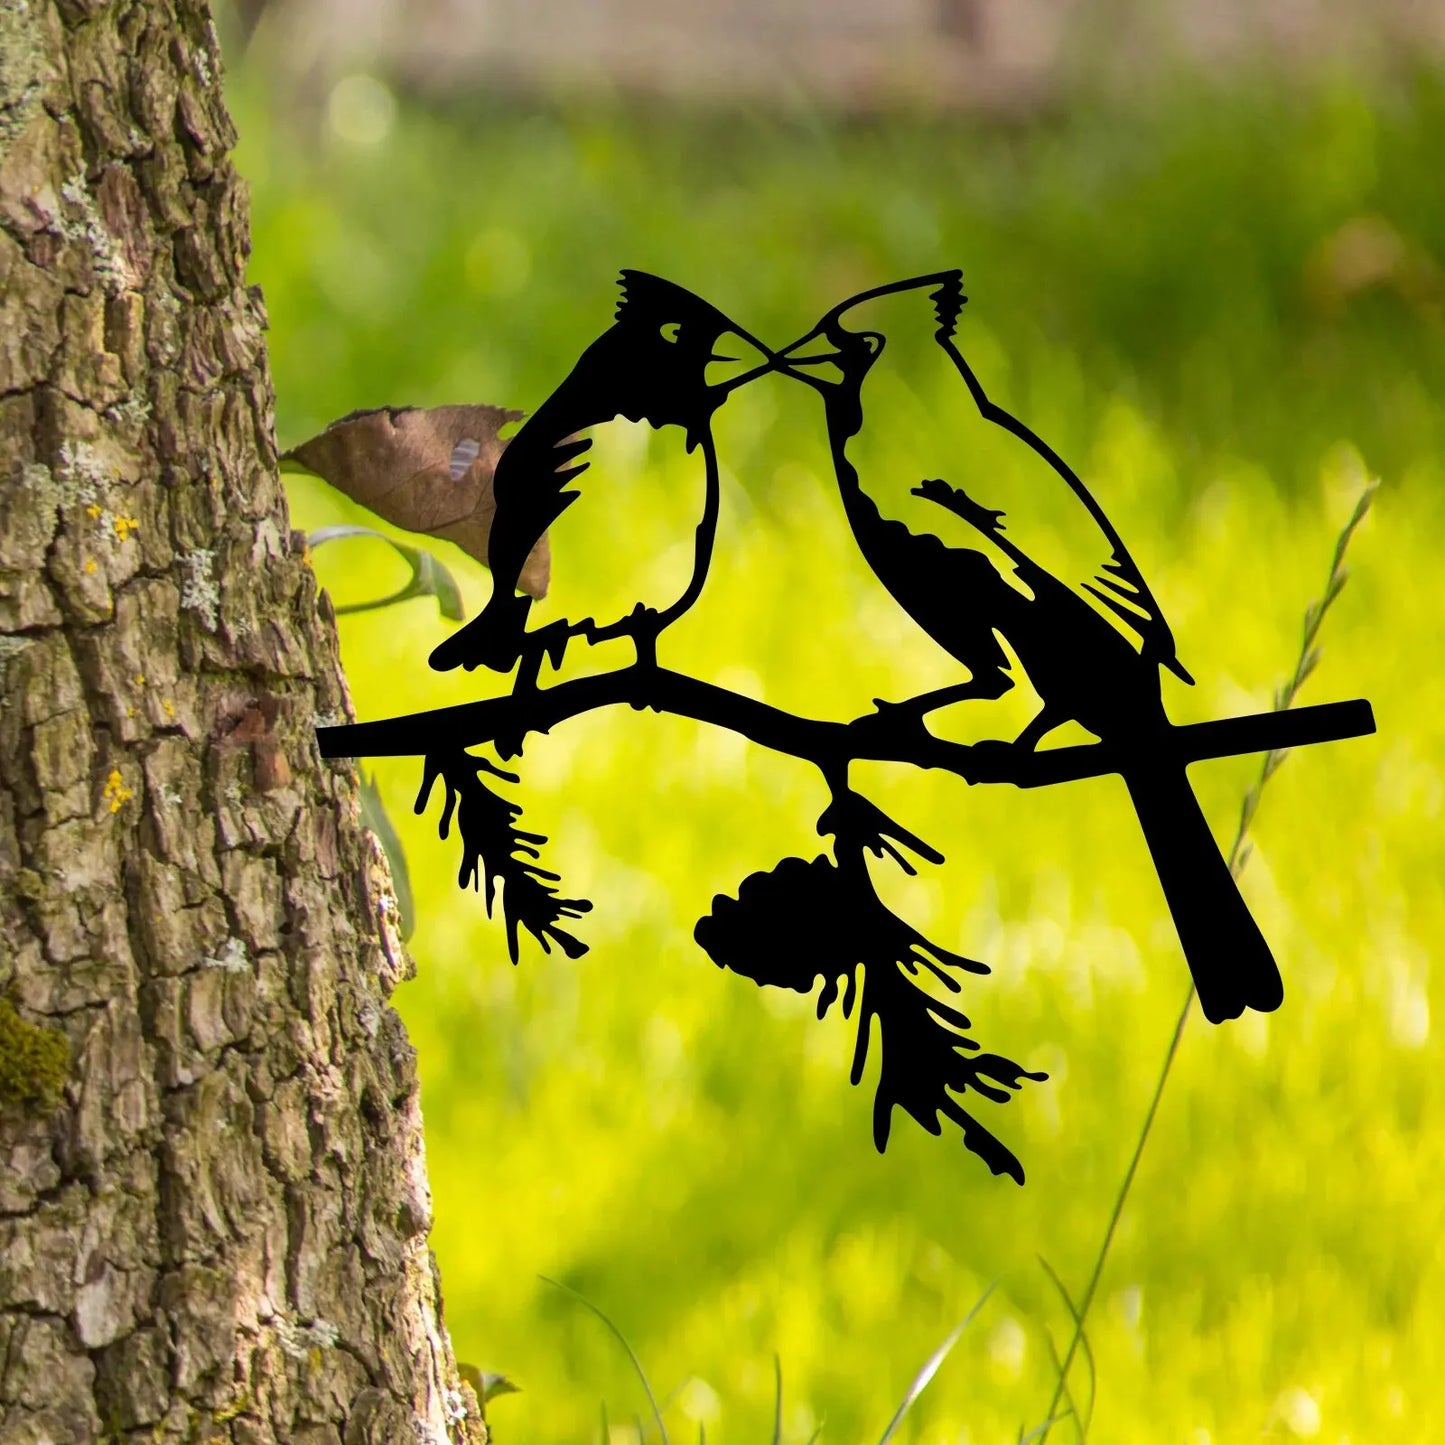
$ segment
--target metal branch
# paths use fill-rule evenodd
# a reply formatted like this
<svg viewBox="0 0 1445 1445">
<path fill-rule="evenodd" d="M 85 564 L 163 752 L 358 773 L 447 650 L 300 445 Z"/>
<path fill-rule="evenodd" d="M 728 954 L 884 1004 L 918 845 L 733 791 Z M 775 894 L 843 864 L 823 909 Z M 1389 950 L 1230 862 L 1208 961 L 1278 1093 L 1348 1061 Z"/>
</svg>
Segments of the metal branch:
<svg viewBox="0 0 1445 1445">
<path fill-rule="evenodd" d="M 1034 751 L 990 748 L 986 758 L 969 746 L 936 737 L 903 705 L 845 723 L 802 717 L 668 668 L 635 665 L 541 689 L 383 720 L 316 729 L 322 758 L 416 756 L 550 731 L 553 726 L 601 707 L 629 704 L 725 727 L 772 751 L 795 756 L 827 769 L 856 760 L 896 761 L 950 772 L 970 782 L 994 782 L 1029 788 L 1117 773 L 1127 760 L 1118 745 L 1098 743 Z M 1355 700 L 1175 727 L 1161 736 L 1183 762 L 1309 745 L 1374 733 L 1376 724 L 1368 701 Z"/>
</svg>

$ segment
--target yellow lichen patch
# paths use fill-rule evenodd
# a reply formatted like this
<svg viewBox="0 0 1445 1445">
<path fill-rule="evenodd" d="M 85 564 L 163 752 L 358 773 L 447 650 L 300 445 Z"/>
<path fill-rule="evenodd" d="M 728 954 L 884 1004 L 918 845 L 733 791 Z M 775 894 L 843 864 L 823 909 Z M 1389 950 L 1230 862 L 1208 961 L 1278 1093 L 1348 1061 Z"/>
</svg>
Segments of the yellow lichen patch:
<svg viewBox="0 0 1445 1445">
<path fill-rule="evenodd" d="M 65 1035 L 57 1030 L 26 1023 L 8 1000 L 0 999 L 0 1107 L 9 1104 L 37 1107 L 47 1112 L 58 1103 L 70 1066 L 70 1045 Z"/>
<path fill-rule="evenodd" d="M 125 803 L 134 797 L 134 792 L 125 783 L 119 769 L 113 769 L 108 776 L 102 796 L 112 814 L 117 813 Z"/>
<path fill-rule="evenodd" d="M 135 675 L 133 680 L 135 686 L 140 687 L 144 686 L 146 682 L 145 674 L 139 673 Z"/>
<path fill-rule="evenodd" d="M 86 574 L 94 574 L 97 569 L 97 564 L 94 558 L 87 558 L 84 563 L 83 569 Z"/>
<path fill-rule="evenodd" d="M 92 520 L 99 520 L 104 512 L 104 508 L 98 503 L 92 503 L 85 508 L 86 515 Z"/>
<path fill-rule="evenodd" d="M 231 1422 L 251 1409 L 251 1397 L 243 1391 L 231 1404 L 224 1406 L 212 1413 L 212 1421 L 216 1424 L 223 1424 Z"/>
<path fill-rule="evenodd" d="M 162 708 L 168 720 L 173 720 L 176 715 L 176 708 L 171 700 L 166 699 L 162 701 Z"/>
<path fill-rule="evenodd" d="M 123 515 L 118 515 L 113 518 L 113 527 L 118 541 L 125 542 L 133 532 L 138 531 L 140 526 L 138 519 Z"/>
</svg>

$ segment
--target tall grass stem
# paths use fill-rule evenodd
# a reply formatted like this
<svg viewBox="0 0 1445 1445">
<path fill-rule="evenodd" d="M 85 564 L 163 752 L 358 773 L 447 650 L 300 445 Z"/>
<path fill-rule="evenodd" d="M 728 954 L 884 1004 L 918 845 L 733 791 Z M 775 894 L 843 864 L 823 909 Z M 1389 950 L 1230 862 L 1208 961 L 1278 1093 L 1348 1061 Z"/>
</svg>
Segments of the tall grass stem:
<svg viewBox="0 0 1445 1445">
<path fill-rule="evenodd" d="M 1111 1209 L 1110 1216 L 1078 1308 L 1068 1348 L 1058 1368 L 1054 1391 L 1039 1440 L 1043 1445 L 1065 1395 L 1068 1372 L 1079 1349 L 1088 1316 L 1175 1061 L 1196 994 L 1192 983 L 1179 1011 L 1144 1121 Z M 1348 520 L 1336 541 L 1322 598 L 1306 607 L 1301 644 L 1290 679 L 1274 696 L 1275 711 L 1289 708 L 1321 657 L 1317 642 L 1324 618 L 1342 590 L 1349 574 L 1343 563 L 1351 539 L 1368 512 L 1379 484 L 1373 479 L 1365 485 Z M 1265 754 L 1257 779 L 1246 791 L 1228 861 L 1231 874 L 1238 879 L 1246 864 L 1251 850 L 1245 839 L 1258 809 L 1264 787 L 1283 762 L 1288 753 L 1277 751 Z M 1081 1442 L 1086 1430 L 1080 1427 Z"/>
</svg>

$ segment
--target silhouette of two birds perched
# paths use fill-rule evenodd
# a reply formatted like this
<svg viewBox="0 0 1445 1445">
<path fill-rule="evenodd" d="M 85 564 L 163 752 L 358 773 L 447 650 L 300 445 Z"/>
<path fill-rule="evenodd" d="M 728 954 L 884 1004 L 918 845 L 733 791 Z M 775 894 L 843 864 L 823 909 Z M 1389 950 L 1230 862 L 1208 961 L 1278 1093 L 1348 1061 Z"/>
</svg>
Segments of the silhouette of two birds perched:
<svg viewBox="0 0 1445 1445">
<path fill-rule="evenodd" d="M 775 354 L 704 300 L 662 278 L 627 270 L 614 324 L 586 349 L 567 378 L 509 442 L 496 469 L 489 557 L 493 593 L 481 613 L 431 653 L 432 667 L 519 671 L 514 691 L 534 690 L 544 657 L 559 667 L 570 639 L 631 638 L 640 664 L 655 662 L 656 637 L 697 602 L 711 561 L 718 519 L 719 475 L 711 419 L 737 386 L 780 371 L 821 394 L 840 498 L 861 553 L 888 592 L 920 628 L 968 671 L 967 679 L 908 703 L 920 724 L 929 711 L 964 699 L 998 699 L 1013 686 L 1004 639 L 1042 700 L 1042 710 L 1014 742 L 975 745 L 981 777 L 1014 749 L 1032 749 L 1055 727 L 1073 720 L 1115 748 L 1207 1019 L 1213 1022 L 1278 1007 L 1284 994 L 1277 966 L 1209 830 L 1175 749 L 1160 692 L 1161 667 L 1189 682 L 1163 614 L 1124 544 L 1089 489 L 1045 442 L 990 399 L 954 341 L 963 298 L 960 271 L 940 272 L 865 291 L 833 308 L 799 341 Z M 695 533 L 693 570 L 682 592 L 602 623 L 590 617 L 527 629 L 533 599 L 517 590 L 523 566 L 537 541 L 578 498 L 590 441 L 578 434 L 618 419 L 680 429 L 704 472 L 704 502 Z M 943 446 L 945 464 L 933 476 L 901 478 L 889 443 L 919 420 L 889 415 L 889 347 L 909 354 L 900 326 L 927 344 L 963 403 L 955 428 L 924 418 Z M 973 540 L 961 547 L 884 514 L 887 493 L 900 486 L 965 523 Z M 1001 468 L 999 443 L 1014 451 Z"/>
</svg>

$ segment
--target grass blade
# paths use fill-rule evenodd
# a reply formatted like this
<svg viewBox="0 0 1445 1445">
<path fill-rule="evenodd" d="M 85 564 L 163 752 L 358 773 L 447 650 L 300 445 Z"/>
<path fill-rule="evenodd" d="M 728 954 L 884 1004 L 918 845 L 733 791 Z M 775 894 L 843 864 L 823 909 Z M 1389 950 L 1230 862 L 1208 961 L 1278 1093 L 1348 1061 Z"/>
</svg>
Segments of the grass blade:
<svg viewBox="0 0 1445 1445">
<path fill-rule="evenodd" d="M 1083 1445 L 1085 1439 L 1086 1425 L 1081 1421 L 1076 1403 L 1073 1398 L 1071 1390 L 1065 1377 L 1064 1384 L 1064 1402 L 1067 1408 L 1063 1413 L 1074 1420 L 1079 1445 Z M 1045 1336 L 1050 1356 L 1056 1371 L 1062 1371 L 1062 1361 L 1053 1340 L 1052 1334 L 1046 1330 Z"/>
<path fill-rule="evenodd" d="M 638 1357 L 625 1337 L 613 1321 L 597 1306 L 576 1290 L 561 1282 L 546 1276 L 538 1276 L 545 1282 L 561 1290 L 575 1299 L 600 1319 L 624 1348 L 643 1387 L 657 1424 L 662 1445 L 670 1445 L 659 1407 L 649 1381 Z M 639 1419 L 639 1442 L 642 1437 L 641 1423 Z"/>
<path fill-rule="evenodd" d="M 337 616 L 379 609 L 420 596 L 436 597 L 441 616 L 454 621 L 464 620 L 465 613 L 458 585 L 449 570 L 429 551 L 411 546 L 372 528 L 357 525 L 339 524 L 322 527 L 308 535 L 307 544 L 313 551 L 329 541 L 358 537 L 372 537 L 386 542 L 406 560 L 412 572 L 411 580 L 397 592 L 373 601 L 333 606 Z"/>
<path fill-rule="evenodd" d="M 782 1376 L 780 1358 L 775 1352 L 774 1358 L 775 1372 L 775 1404 L 774 1425 L 772 1439 L 772 1445 L 781 1445 L 782 1433 Z"/>
<path fill-rule="evenodd" d="M 1039 1440 L 1045 1441 L 1065 1392 L 1067 1374 L 1082 1339 L 1084 1323 L 1090 1309 L 1165 1088 L 1196 996 L 1192 983 L 1182 1005 L 1138 1139 L 1119 1190 L 1087 1286 L 1079 1304 L 1075 1328 L 1059 1369 L 1049 1411 L 1050 1418 L 1040 1428 Z M 1318 661 L 1316 642 L 1325 615 L 1340 594 L 1348 575 L 1343 561 L 1353 534 L 1368 512 L 1379 484 L 1373 479 L 1363 489 L 1350 518 L 1336 540 L 1322 601 L 1310 603 L 1306 609 L 1301 643 L 1290 682 L 1275 694 L 1276 711 L 1291 707 L 1303 681 Z M 1265 785 L 1283 760 L 1266 754 L 1257 782 L 1246 792 L 1228 863 L 1231 874 L 1238 878 L 1250 853 L 1246 837 Z"/>
<path fill-rule="evenodd" d="M 1070 1411 L 1064 1410 L 1054 1415 L 1026 1435 L 1019 1433 L 1017 1445 L 1030 1445 L 1034 1440 L 1043 1438 L 1048 1430 L 1054 1425 L 1069 1417 Z"/>
<path fill-rule="evenodd" d="M 1088 1369 L 1089 1381 L 1089 1401 L 1088 1412 L 1080 1424 L 1080 1442 L 1086 1439 L 1092 1416 L 1096 1394 L 1096 1364 L 1082 1318 L 1061 1278 L 1044 1257 L 1039 1255 L 1039 1262 L 1053 1283 L 1064 1302 L 1079 1336 Z M 1077 1420 L 1077 1411 L 1071 1398 L 1068 1403 L 1074 1408 Z M 1049 1341 L 1051 1352 L 1054 1348 L 1051 1335 Z M 1056 1367 L 1061 1362 L 1055 1357 Z"/>
<path fill-rule="evenodd" d="M 996 1281 L 988 1286 L 968 1313 L 950 1333 L 928 1359 L 913 1380 L 879 1441 L 879 1445 L 887 1445 L 893 1436 L 911 1406 L 926 1388 L 965 1330 L 979 1312 L 996 1285 Z"/>
</svg>

